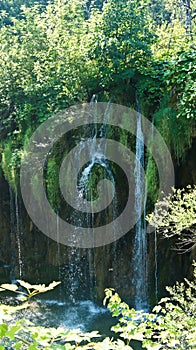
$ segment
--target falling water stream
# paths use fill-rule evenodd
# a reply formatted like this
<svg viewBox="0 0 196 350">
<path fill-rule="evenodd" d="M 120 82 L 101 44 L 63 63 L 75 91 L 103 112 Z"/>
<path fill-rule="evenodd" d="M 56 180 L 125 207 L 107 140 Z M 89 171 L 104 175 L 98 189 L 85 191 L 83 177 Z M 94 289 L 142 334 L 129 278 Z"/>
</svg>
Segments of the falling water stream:
<svg viewBox="0 0 196 350">
<path fill-rule="evenodd" d="M 142 172 L 142 167 L 144 170 L 144 136 L 142 130 L 142 119 L 141 108 L 138 98 L 137 100 L 137 119 L 136 142 L 135 167 L 134 171 L 135 185 L 135 211 L 139 214 L 140 218 L 136 224 L 135 229 L 135 237 L 133 251 L 133 257 L 132 261 L 133 267 L 133 281 L 132 281 L 134 288 L 134 305 L 136 309 L 148 309 L 148 273 L 147 250 L 147 243 L 146 230 L 145 217 L 146 197 L 145 190 L 146 192 L 146 187 Z"/>
<path fill-rule="evenodd" d="M 94 117 L 94 123 L 87 132 L 85 143 L 87 146 L 88 157 L 89 161 L 81 172 L 78 182 L 79 195 L 78 202 L 78 206 L 80 209 L 80 199 L 83 198 L 89 202 L 91 206 L 91 211 L 90 216 L 87 209 L 86 211 L 86 215 L 83 219 L 82 225 L 85 225 L 89 231 L 89 235 L 93 235 L 93 229 L 96 225 L 96 218 L 94 214 L 94 194 L 93 192 L 95 184 L 93 182 L 93 176 L 96 171 L 96 167 L 100 167 L 102 170 L 103 178 L 108 178 L 112 183 L 115 190 L 115 182 L 113 174 L 109 164 L 105 157 L 105 153 L 107 145 L 106 138 L 107 140 L 107 124 L 109 121 L 110 114 L 109 109 L 109 102 L 108 104 L 108 108 L 105 113 L 103 123 L 102 125 L 97 125 L 96 116 L 96 102 L 97 104 L 96 96 L 93 96 L 91 103 L 91 112 Z M 70 297 L 73 301 L 77 299 L 78 291 L 79 279 L 85 279 L 87 284 L 91 300 L 94 300 L 94 292 L 97 283 L 96 278 L 96 262 L 95 257 L 96 253 L 95 248 L 88 248 L 84 254 L 85 262 L 88 267 L 84 274 L 81 268 L 80 270 L 81 262 L 81 250 L 77 249 L 73 247 L 70 253 L 73 259 L 69 262 L 71 267 L 69 276 L 71 292 L 70 293 Z M 81 140 L 76 155 L 76 162 L 80 161 L 80 154 L 84 148 L 84 142 Z M 78 223 L 80 219 L 77 216 L 72 219 L 76 225 L 76 238 L 79 231 Z M 115 197 L 112 205 L 113 211 L 112 215 L 116 215 L 117 205 Z M 114 226 L 114 242 L 115 240 L 115 228 Z M 86 208 L 82 207 L 81 208 L 84 212 Z"/>
<path fill-rule="evenodd" d="M 157 304 L 158 300 L 158 249 L 157 232 L 155 227 L 154 232 L 154 272 L 155 290 L 155 301 Z M 150 137 L 149 147 L 149 151 L 152 146 L 154 138 L 154 116 L 152 116 L 152 121 L 151 125 L 152 125 Z M 151 162 L 153 161 L 151 152 L 150 154 L 149 152 L 148 156 L 146 168 L 146 172 L 147 176 L 150 168 Z M 146 184 L 145 193 L 147 197 L 148 189 L 148 182 L 146 178 Z M 148 198 L 145 198 L 145 203 L 147 199 Z M 146 213 L 145 214 L 146 216 Z"/>
</svg>

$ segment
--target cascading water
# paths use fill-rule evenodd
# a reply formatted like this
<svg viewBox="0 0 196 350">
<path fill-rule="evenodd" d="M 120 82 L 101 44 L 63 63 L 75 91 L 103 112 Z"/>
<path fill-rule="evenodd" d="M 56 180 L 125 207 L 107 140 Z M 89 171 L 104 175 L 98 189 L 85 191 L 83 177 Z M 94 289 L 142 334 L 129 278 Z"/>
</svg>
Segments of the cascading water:
<svg viewBox="0 0 196 350">
<path fill-rule="evenodd" d="M 137 120 L 136 143 L 136 158 L 134 171 L 135 185 L 135 210 L 140 216 L 140 218 L 136 224 L 135 229 L 135 235 L 133 251 L 133 257 L 132 261 L 133 265 L 133 277 L 134 299 L 134 305 L 136 309 L 148 309 L 148 274 L 147 251 L 147 244 L 146 229 L 145 218 L 146 196 L 146 188 L 142 172 L 141 167 L 144 168 L 144 136 L 142 130 L 142 120 L 141 107 L 137 98 Z"/>
<path fill-rule="evenodd" d="M 112 183 L 115 189 L 115 183 L 112 171 L 109 163 L 105 157 L 107 142 L 106 143 L 108 129 L 107 125 L 109 121 L 110 113 L 109 102 L 101 125 L 97 124 L 96 109 L 97 99 L 94 95 L 91 102 L 91 113 L 94 117 L 94 123 L 87 128 L 82 138 L 85 141 L 80 141 L 78 149 L 76 153 L 75 160 L 77 163 L 81 158 L 81 153 L 85 146 L 88 156 L 88 162 L 84 168 L 80 167 L 81 171 L 78 177 L 78 187 L 79 193 L 78 204 L 78 208 L 85 213 L 82 218 L 77 215 L 71 218 L 76 226 L 75 233 L 75 237 L 72 238 L 77 240 L 77 234 L 80 230 L 80 225 L 89 228 L 89 234 L 93 235 L 93 229 L 97 224 L 97 219 L 94 201 L 96 196 L 95 190 L 96 186 L 96 172 L 101 170 L 101 175 L 103 179 L 108 178 Z M 70 296 L 72 301 L 76 300 L 79 286 L 81 290 L 81 278 L 87 285 L 91 300 L 93 300 L 97 281 L 96 278 L 96 272 L 97 268 L 96 263 L 96 248 L 90 248 L 85 250 L 77 249 L 73 247 L 70 251 L 69 272 Z M 85 199 L 91 206 L 90 215 L 86 209 L 85 211 L 84 204 L 81 208 L 81 198 Z M 111 215 L 115 217 L 117 208 L 117 202 L 115 196 L 114 196 Z M 82 257 L 84 260 L 84 266 L 81 268 Z M 115 228 L 114 226 L 114 242 L 115 240 Z M 97 181 L 100 180 L 99 175 L 98 174 Z M 114 252 L 114 258 L 116 253 Z"/>
</svg>

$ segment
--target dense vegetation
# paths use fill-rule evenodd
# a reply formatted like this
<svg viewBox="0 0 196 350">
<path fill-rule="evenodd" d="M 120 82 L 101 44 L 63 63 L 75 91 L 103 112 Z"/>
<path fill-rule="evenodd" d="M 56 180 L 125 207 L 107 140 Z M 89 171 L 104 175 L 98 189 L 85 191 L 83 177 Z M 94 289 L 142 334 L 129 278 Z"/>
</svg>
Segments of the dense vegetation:
<svg viewBox="0 0 196 350">
<path fill-rule="evenodd" d="M 135 92 L 139 93 L 145 116 L 155 119 L 155 124 L 160 130 L 172 152 L 178 160 L 182 160 L 192 142 L 195 108 L 195 71 L 194 66 L 196 53 L 195 40 L 195 1 L 154 1 L 150 0 L 102 1 L 41 1 L 25 0 L 17 2 L 17 6 L 13 6 L 13 1 L 5 0 L 0 2 L 1 16 L 0 41 L 0 133 L 3 171 L 8 181 L 15 187 L 22 149 L 26 141 L 36 127 L 54 113 L 72 104 L 83 101 L 89 101 L 95 92 L 99 101 L 107 101 L 111 96 L 113 102 L 135 106 Z"/>
</svg>

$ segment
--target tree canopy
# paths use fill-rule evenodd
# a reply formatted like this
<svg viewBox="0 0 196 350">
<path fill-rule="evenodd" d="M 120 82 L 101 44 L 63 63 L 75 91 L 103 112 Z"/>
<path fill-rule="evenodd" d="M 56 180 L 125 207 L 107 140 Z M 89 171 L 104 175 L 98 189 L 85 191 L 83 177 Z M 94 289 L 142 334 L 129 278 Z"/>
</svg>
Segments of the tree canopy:
<svg viewBox="0 0 196 350">
<path fill-rule="evenodd" d="M 194 130 L 196 108 L 195 103 L 195 1 L 162 1 L 144 0 L 108 1 L 62 0 L 46 1 L 20 0 L 15 7 L 12 0 L 4 0 L 0 2 L 1 17 L 0 40 L 0 133 L 3 158 L 2 164 L 6 177 L 10 182 L 13 174 L 12 167 L 16 170 L 20 161 L 20 153 L 25 141 L 37 126 L 56 112 L 78 102 L 89 101 L 94 93 L 98 93 L 100 101 L 106 101 L 112 96 L 114 102 L 135 106 L 133 90 L 139 94 L 144 114 L 151 119 L 154 114 L 155 124 L 162 134 L 175 157 L 181 162 L 191 144 Z"/>
</svg>

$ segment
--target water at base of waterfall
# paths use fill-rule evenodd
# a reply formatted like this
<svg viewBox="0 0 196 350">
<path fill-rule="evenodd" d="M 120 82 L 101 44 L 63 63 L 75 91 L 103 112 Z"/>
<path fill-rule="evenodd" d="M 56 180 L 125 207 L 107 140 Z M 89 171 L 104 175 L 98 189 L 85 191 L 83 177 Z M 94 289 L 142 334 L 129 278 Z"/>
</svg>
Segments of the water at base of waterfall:
<svg viewBox="0 0 196 350">
<path fill-rule="evenodd" d="M 67 300 L 62 302 L 58 297 L 58 295 L 56 299 L 54 296 L 57 292 L 53 291 L 51 296 L 46 296 L 36 297 L 31 300 L 31 307 L 29 308 L 20 310 L 18 314 L 13 316 L 13 321 L 24 318 L 31 321 L 37 326 L 50 327 L 54 327 L 56 328 L 60 326 L 66 329 L 79 329 L 84 332 L 92 331 L 97 330 L 100 334 L 109 336 L 112 325 L 116 324 L 116 320 L 112 318 L 111 314 L 107 308 L 97 304 L 90 300 L 81 300 L 73 303 Z M 13 302 L 13 299 L 10 299 L 10 297 L 6 297 L 6 303 Z M 20 296 L 15 298 L 20 301 Z"/>
</svg>

